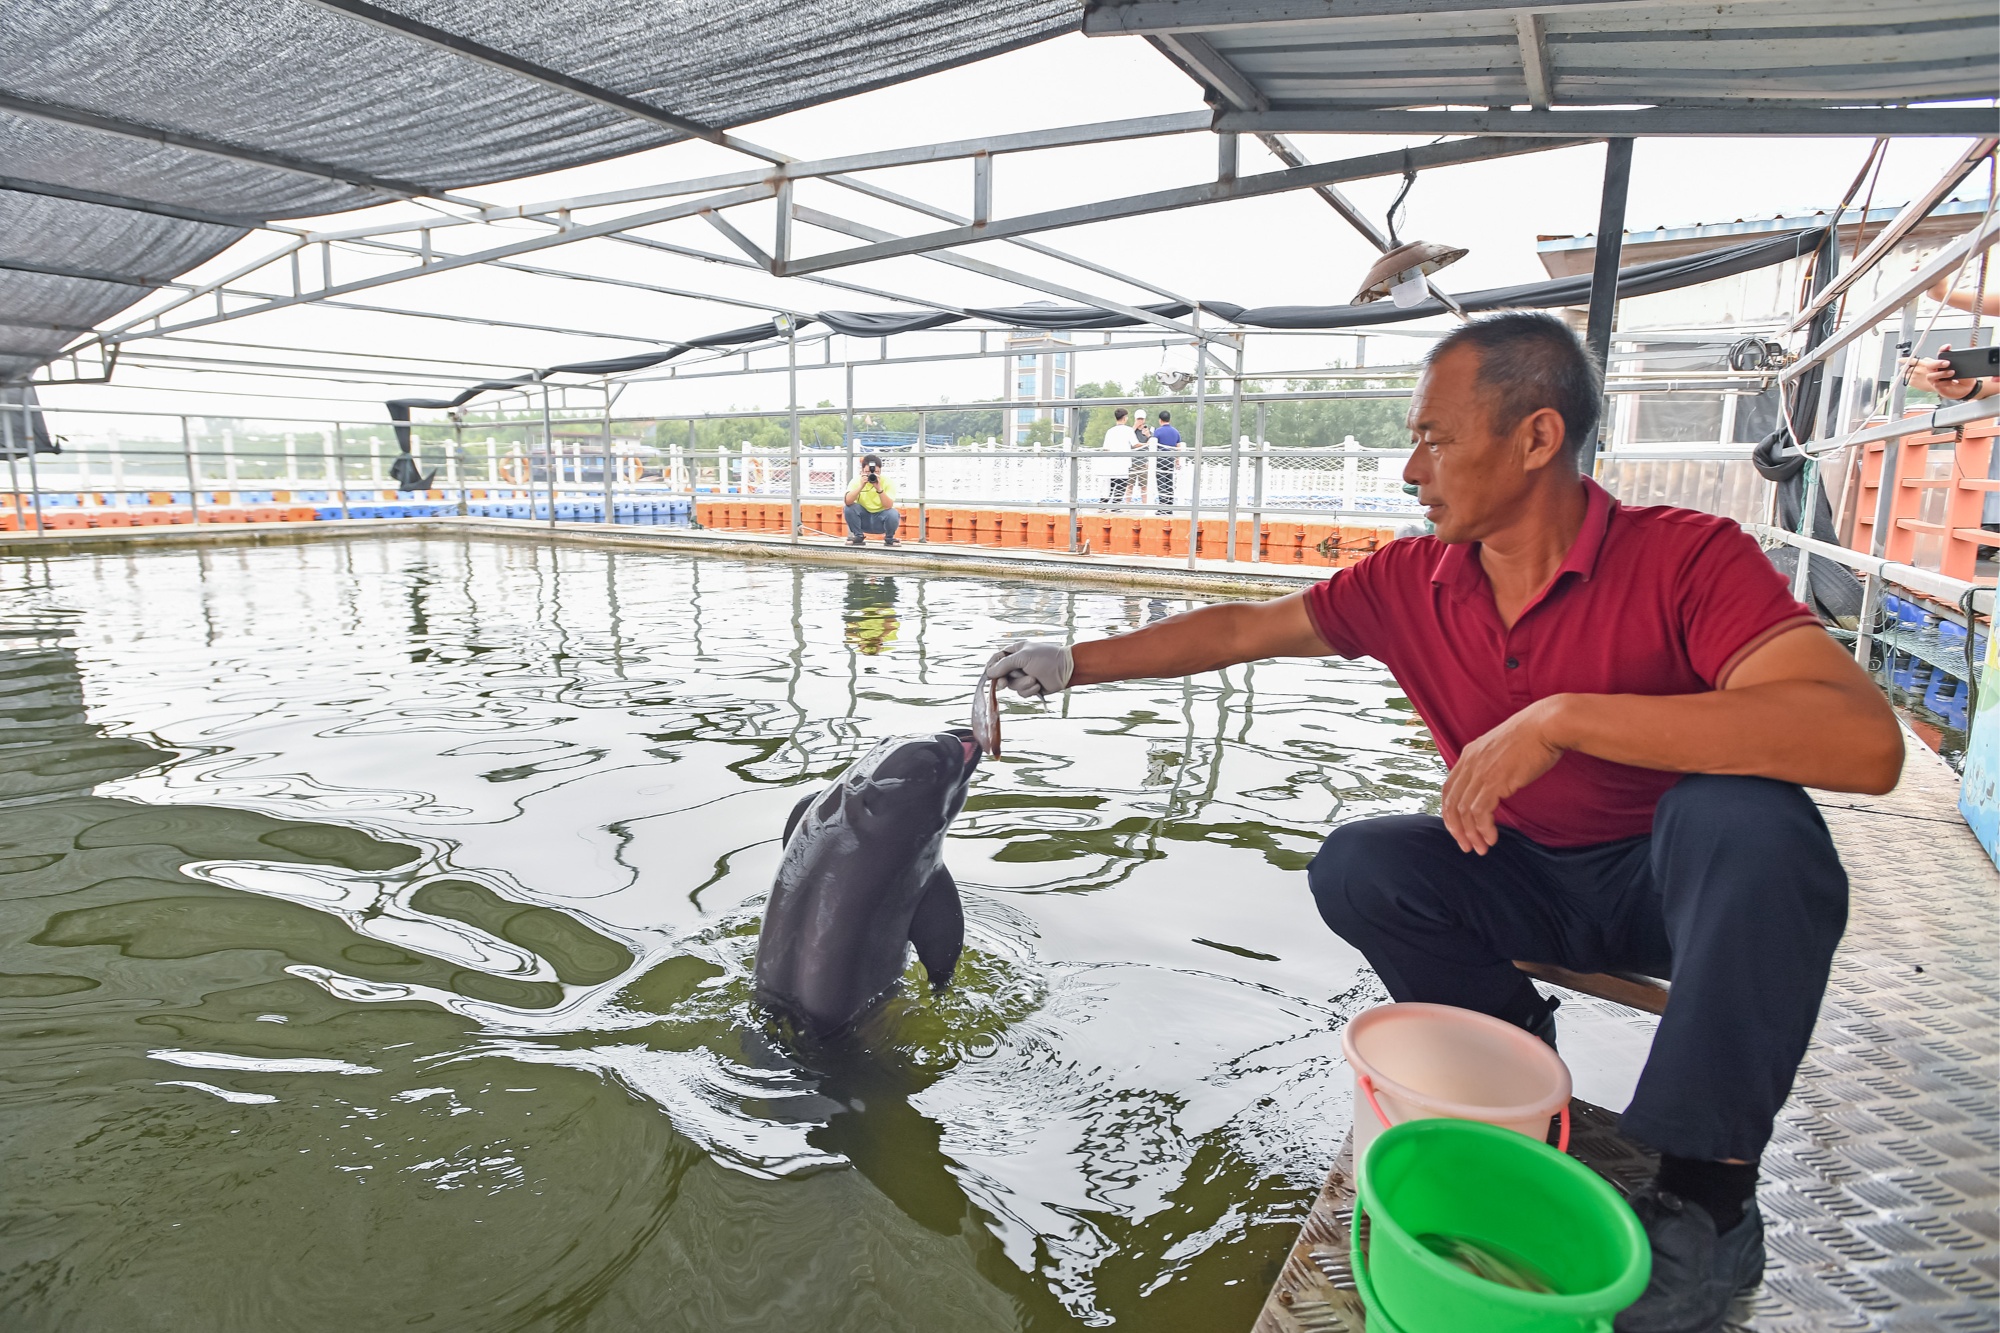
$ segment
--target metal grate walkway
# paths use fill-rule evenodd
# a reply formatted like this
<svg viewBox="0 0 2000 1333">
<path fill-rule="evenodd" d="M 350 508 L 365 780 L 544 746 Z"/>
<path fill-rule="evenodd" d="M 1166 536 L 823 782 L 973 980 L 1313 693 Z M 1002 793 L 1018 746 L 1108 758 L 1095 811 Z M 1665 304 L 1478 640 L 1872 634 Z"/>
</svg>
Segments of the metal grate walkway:
<svg viewBox="0 0 2000 1333">
<path fill-rule="evenodd" d="M 1766 1219 L 1770 1260 L 1763 1287 L 1739 1305 L 1727 1327 L 1733 1333 L 1828 1333 L 1833 1330 L 1959 1333 L 2000 1329 L 2000 1226 L 2000 1113 L 2000 875 L 1956 812 L 1957 775 L 1913 738 L 1903 782 L 1886 798 L 1823 794 L 1818 799 L 1852 879 L 1852 909 L 1814 1040 L 1764 1161 L 1759 1196 Z M 1336 1163 L 1260 1315 L 1255 1333 L 1358 1333 L 1364 1326 L 1346 1255 L 1353 1197 L 1350 1160 Z M 1572 1151 L 1624 1189 L 1651 1175 L 1646 1154 L 1617 1135 L 1615 1114 L 1578 1103 Z"/>
</svg>

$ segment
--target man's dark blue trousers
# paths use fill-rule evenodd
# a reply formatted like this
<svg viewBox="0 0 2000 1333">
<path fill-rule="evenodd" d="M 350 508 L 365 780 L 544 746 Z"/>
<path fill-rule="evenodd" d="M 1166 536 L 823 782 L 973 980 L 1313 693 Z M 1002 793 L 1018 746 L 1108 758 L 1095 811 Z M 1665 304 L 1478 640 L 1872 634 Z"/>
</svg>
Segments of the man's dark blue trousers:
<svg viewBox="0 0 2000 1333">
<path fill-rule="evenodd" d="M 1583 972 L 1634 971 L 1671 979 L 1671 996 L 1623 1123 L 1624 1133 L 1665 1153 L 1694 1159 L 1755 1161 L 1765 1147 L 1809 1041 L 1846 916 L 1848 882 L 1821 815 L 1801 787 L 1764 778 L 1691 775 L 1660 799 L 1651 835 L 1580 848 L 1549 849 L 1503 826 L 1499 843 L 1484 856 L 1462 853 L 1437 817 L 1409 815 L 1360 820 L 1333 830 L 1309 869 L 1310 884 L 1324 921 L 1366 956 L 1395 1000 L 1455 1004 L 1529 1027 L 1549 1006 L 1512 960 L 1548 963 Z"/>
</svg>

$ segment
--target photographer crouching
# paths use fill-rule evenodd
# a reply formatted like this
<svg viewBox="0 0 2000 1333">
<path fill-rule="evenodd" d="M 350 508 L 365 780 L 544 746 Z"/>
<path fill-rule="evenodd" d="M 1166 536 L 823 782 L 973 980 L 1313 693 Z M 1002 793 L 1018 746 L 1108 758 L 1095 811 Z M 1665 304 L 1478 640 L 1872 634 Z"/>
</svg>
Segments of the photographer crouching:
<svg viewBox="0 0 2000 1333">
<path fill-rule="evenodd" d="M 896 546 L 900 517 L 896 508 L 892 484 L 882 474 L 882 458 L 870 453 L 861 459 L 861 471 L 844 495 L 844 515 L 849 534 L 849 545 L 864 546 L 866 536 L 871 534 L 883 536 L 885 546 Z"/>
</svg>

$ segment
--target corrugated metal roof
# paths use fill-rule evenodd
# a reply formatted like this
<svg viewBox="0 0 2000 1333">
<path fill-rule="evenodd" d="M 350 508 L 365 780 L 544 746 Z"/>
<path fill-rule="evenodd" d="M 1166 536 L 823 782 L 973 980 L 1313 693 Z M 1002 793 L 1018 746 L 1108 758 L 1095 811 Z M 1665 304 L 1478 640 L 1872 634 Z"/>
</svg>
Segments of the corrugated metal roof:
<svg viewBox="0 0 2000 1333">
<path fill-rule="evenodd" d="M 1372 123 L 1329 113 L 1441 108 L 1559 108 L 1740 109 L 1753 118 L 1741 127 L 1756 132 L 1758 114 L 1987 99 L 2000 95 L 2000 22 L 1989 0 L 1917 0 L 1889 7 L 1872 0 L 1710 0 L 1591 0 L 1506 6 L 1495 0 L 1089 0 L 1086 33 L 1145 33 L 1216 92 L 1218 105 L 1237 113 L 1320 112 L 1323 126 L 1297 118 L 1258 129 L 1367 129 Z M 1676 118 L 1656 115 L 1649 121 L 1669 133 Z"/>
<path fill-rule="evenodd" d="M 1738 219 L 1730 222 L 1698 224 L 1624 232 L 1623 247 L 1713 239 L 1719 243 L 1746 236 L 1824 227 L 1830 219 L 1830 211 L 1821 210 L 1810 213 L 1757 219 Z M 1930 219 L 1965 219 L 1953 232 L 1962 231 L 1984 215 L 1988 202 L 1983 200 L 1950 200 L 1939 205 L 1926 216 Z M 1842 216 L 1843 237 L 1853 227 L 1866 224 L 1871 234 L 1881 225 L 1893 220 L 1902 210 L 1901 204 L 1871 208 L 1864 223 L 1858 211 Z M 1546 236 L 1538 238 L 1537 252 L 1595 250 L 1595 234 L 1569 236 Z"/>
</svg>

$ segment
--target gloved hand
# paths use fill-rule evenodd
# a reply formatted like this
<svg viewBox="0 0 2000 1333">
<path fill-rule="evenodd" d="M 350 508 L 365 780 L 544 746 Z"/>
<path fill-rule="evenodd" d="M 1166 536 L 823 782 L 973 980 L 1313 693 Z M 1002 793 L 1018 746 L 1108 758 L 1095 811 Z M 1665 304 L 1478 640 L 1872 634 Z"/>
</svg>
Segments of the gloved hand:
<svg viewBox="0 0 2000 1333">
<path fill-rule="evenodd" d="M 1016 640 L 1002 645 L 989 661 L 982 675 L 982 680 L 993 679 L 1025 698 L 1037 698 L 1061 692 L 1068 688 L 1074 670 L 1071 650 L 1066 645 L 1050 642 Z"/>
</svg>

